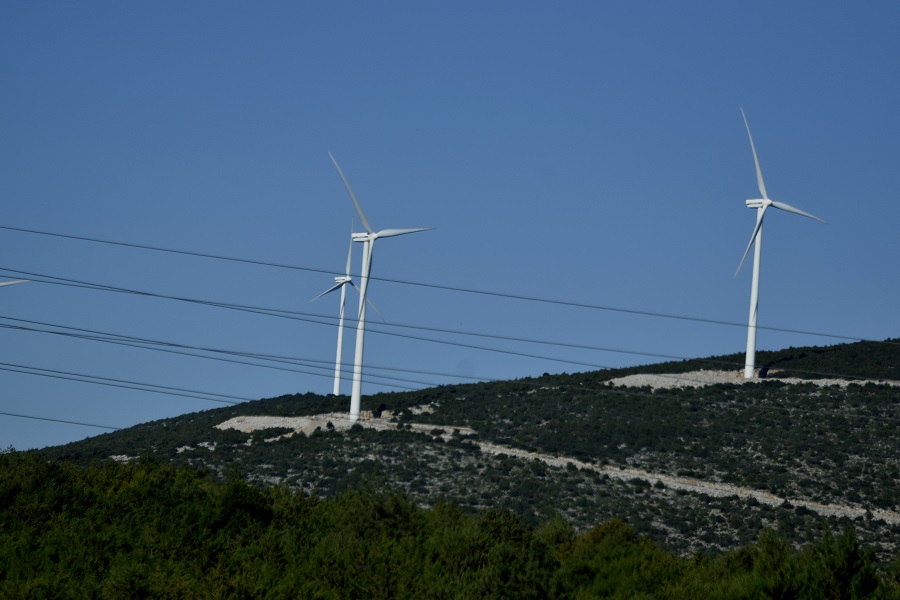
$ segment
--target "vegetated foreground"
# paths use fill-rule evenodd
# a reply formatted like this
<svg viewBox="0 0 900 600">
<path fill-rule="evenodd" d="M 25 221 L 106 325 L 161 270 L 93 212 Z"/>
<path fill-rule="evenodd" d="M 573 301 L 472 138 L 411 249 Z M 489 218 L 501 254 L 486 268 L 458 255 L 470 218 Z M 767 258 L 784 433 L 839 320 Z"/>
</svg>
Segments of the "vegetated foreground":
<svg viewBox="0 0 900 600">
<path fill-rule="evenodd" d="M 417 392 L 382 394 L 364 398 L 364 408 L 374 415 L 368 422 L 345 428 L 340 417 L 324 415 L 347 412 L 347 399 L 304 394 L 271 399 L 164 420 L 44 451 L 50 456 L 89 463 L 117 456 L 124 460 L 145 455 L 209 470 L 222 478 L 231 472 L 261 486 L 279 485 L 316 497 L 333 498 L 349 490 L 376 488 L 401 492 L 422 508 L 446 501 L 471 514 L 490 509 L 509 509 L 525 524 L 534 528 L 559 514 L 579 533 L 614 518 L 684 558 L 698 552 L 722 553 L 756 541 L 765 529 L 774 529 L 796 548 L 820 541 L 825 531 L 840 532 L 850 525 L 865 546 L 873 548 L 882 569 L 896 560 L 900 535 L 900 453 L 898 388 L 887 383 L 849 383 L 821 386 L 811 382 L 764 381 L 653 389 L 620 387 L 609 381 L 644 372 L 690 380 L 686 373 L 710 366 L 701 360 L 632 369 L 436 388 Z M 897 345 L 849 344 L 828 349 L 791 349 L 778 354 L 795 376 L 817 377 L 823 369 L 879 380 L 899 363 Z M 266 428 L 220 429 L 216 426 L 269 418 Z M 724 358 L 707 360 L 718 369 Z M 845 365 L 839 372 L 831 361 Z"/>
<path fill-rule="evenodd" d="M 880 576 L 870 552 L 863 550 L 850 527 L 835 536 L 827 533 L 801 551 L 793 550 L 785 539 L 768 530 L 754 543 L 715 557 L 680 558 L 658 547 L 619 521 L 610 521 L 578 535 L 564 519 L 554 518 L 533 529 L 507 511 L 486 510 L 471 516 L 444 502 L 424 510 L 399 494 L 368 491 L 349 492 L 327 500 L 305 497 L 281 487 L 256 488 L 237 478 L 221 482 L 202 470 L 171 466 L 149 458 L 123 465 L 111 461 L 86 467 L 46 460 L 37 453 L 0 453 L 0 598 L 86 597 L 99 598 L 171 597 L 182 598 L 560 598 L 585 597 L 742 598 L 753 597 L 830 598 L 900 598 L 900 563 Z"/>
</svg>

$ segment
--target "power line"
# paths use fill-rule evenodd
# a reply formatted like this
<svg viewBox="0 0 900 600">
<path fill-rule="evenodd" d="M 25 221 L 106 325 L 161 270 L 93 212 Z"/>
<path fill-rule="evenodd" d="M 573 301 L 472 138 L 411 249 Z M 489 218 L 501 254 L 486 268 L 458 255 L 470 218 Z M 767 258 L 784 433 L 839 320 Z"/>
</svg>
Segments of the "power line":
<svg viewBox="0 0 900 600">
<path fill-rule="evenodd" d="M 240 356 L 250 356 L 267 360 L 274 360 L 290 363 L 298 359 L 291 357 L 282 357 L 271 355 L 262 355 L 236 351 L 195 347 L 178 344 L 128 336 L 119 336 L 125 339 L 134 340 L 135 342 L 168 346 L 168 345 L 205 351 Z M 47 333 L 73 336 L 96 341 L 105 341 L 117 343 L 116 339 L 107 339 L 95 336 L 72 334 L 16 326 L 0 325 L 2 327 Z M 701 386 L 707 386 L 711 383 L 701 378 L 693 377 L 686 373 L 660 373 L 655 377 L 676 379 L 685 382 L 697 383 Z M 605 386 L 601 387 L 578 388 L 579 392 L 612 393 L 618 392 L 629 395 L 643 395 L 640 391 L 621 388 L 611 388 Z M 271 367 L 259 364 L 194 354 L 177 352 L 175 353 L 201 358 L 231 362 L 266 368 L 274 368 L 282 370 L 295 371 L 292 369 L 287 369 L 280 367 Z M 809 373 L 851 380 L 855 379 L 860 380 L 865 379 L 859 376 L 842 374 L 805 372 Z M 111 334 L 83 329 L 77 329 L 79 331 L 92 333 L 104 336 L 118 336 L 118 334 Z M 537 387 L 543 386 L 540 382 L 520 381 L 522 385 Z M 151 350 L 170 351 L 164 348 L 157 348 L 134 345 L 134 347 Z M 481 382 L 494 382 L 500 380 L 485 378 L 471 378 Z M 372 367 L 381 369 L 414 372 L 410 370 L 400 369 L 393 369 L 386 367 Z M 882 379 L 878 381 L 887 384 L 895 384 L 894 380 Z M 452 376 L 448 374 L 427 372 L 425 373 L 442 376 Z M 440 384 L 422 382 L 415 382 L 436 387 Z M 58 325 L 46 324 L 50 326 L 71 329 L 76 329 Z M 327 377 L 331 377 L 331 374 L 308 373 Z M 34 323 L 36 322 L 0 317 L 11 320 Z M 377 376 L 388 379 L 395 379 L 401 381 L 410 381 L 397 378 L 390 378 Z M 660 397 L 660 392 L 655 392 L 655 397 Z M 327 367 L 322 367 L 330 370 L 330 362 Z M 92 376 L 78 375 L 82 377 L 94 377 Z M 378 384 L 378 382 L 366 381 L 370 383 Z M 405 388 L 410 391 L 415 388 Z"/>
<path fill-rule="evenodd" d="M 333 270 L 320 269 L 259 260 L 241 258 L 191 251 L 125 242 L 106 240 L 84 236 L 80 236 L 0 225 L 0 229 L 45 236 L 76 240 L 152 251 L 182 255 L 254 265 L 319 273 L 334 274 Z"/>
<path fill-rule="evenodd" d="M 0 370 L 64 380 L 76 381 L 93 384 L 190 398 L 219 403 L 234 404 L 253 400 L 255 399 L 225 394 L 199 391 L 169 386 L 138 382 L 85 374 L 0 362 Z"/>
<path fill-rule="evenodd" d="M 332 326 L 334 324 L 315 319 L 335 320 L 334 317 L 280 309 L 271 309 L 176 297 L 97 284 L 93 284 L 49 276 L 44 276 L 58 281 L 45 281 L 45 283 L 82 287 L 104 291 L 112 291 L 168 299 L 249 312 Z M 452 291 L 470 293 L 520 300 L 537 302 L 600 310 L 605 310 L 649 316 L 744 327 L 744 323 L 737 323 L 662 313 L 636 310 L 541 298 L 481 290 L 477 290 L 448 286 L 372 277 L 372 279 L 392 283 Z M 685 359 L 689 357 L 684 357 L 598 347 L 561 342 L 504 336 L 431 327 L 392 323 L 388 323 L 384 326 L 443 333 L 454 335 L 472 336 L 482 338 L 571 348 L 585 350 L 613 352 L 672 359 Z M 333 274 L 333 271 L 230 257 L 132 244 L 83 237 L 49 233 L 10 227 L 0 226 L 3 229 L 102 243 L 185 255 L 265 266 Z M 434 339 L 372 329 L 374 333 L 424 341 L 459 346 L 473 349 L 503 353 L 543 360 L 549 360 L 601 369 L 610 367 L 589 363 L 573 361 L 518 352 Z M 869 342 L 895 344 L 896 342 L 872 340 L 862 338 L 762 326 L 758 328 L 769 330 Z M 233 353 L 238 356 L 244 355 L 262 360 L 271 360 L 288 362 L 301 360 L 324 363 L 313 359 L 299 359 L 283 357 L 275 358 L 265 355 L 248 355 L 244 353 Z M 139 347 L 138 341 L 112 340 L 101 340 L 87 336 L 74 336 L 97 341 L 104 341 Z M 283 369 L 330 378 L 331 374 L 313 373 L 292 369 Z M 328 367 L 321 367 L 314 365 L 302 365 L 310 368 L 321 369 L 330 368 L 330 363 Z M 268 368 L 280 368 L 267 365 L 260 365 L 253 363 L 242 363 L 254 366 L 262 366 Z M 202 351 L 216 352 L 216 350 L 193 347 Z M 420 373 L 444 376 L 450 375 L 429 372 Z M 372 366 L 368 369 L 389 369 L 391 368 Z M 425 385 L 436 385 L 428 382 L 413 382 Z M 41 374 L 25 371 L 17 371 L 34 375 Z M 74 380 L 92 383 L 99 382 L 76 379 Z M 190 356 L 198 356 L 187 353 L 176 352 Z M 144 348 L 149 349 L 164 350 L 160 348 Z M 839 377 L 849 377 L 842 375 L 833 375 Z M 42 376 L 51 376 L 45 372 Z M 203 358 L 214 358 L 205 356 L 199 356 Z M 376 377 L 392 379 L 376 375 Z M 302 315 L 310 318 L 300 318 Z M 826 373 L 818 373 L 822 375 L 829 375 Z M 374 327 L 380 326 L 375 322 Z M 399 377 L 394 380 L 402 381 Z M 400 371 L 404 369 L 391 369 Z"/>
<path fill-rule="evenodd" d="M 72 425 L 76 425 L 111 430 L 119 430 L 123 428 L 111 426 L 68 420 L 30 415 L 26 415 L 15 413 L 0 411 L 0 415 L 26 419 L 45 421 L 54 422 Z"/>
<path fill-rule="evenodd" d="M 126 345 L 141 349 L 175 353 L 193 357 L 242 364 L 250 366 L 297 372 L 331 378 L 331 362 L 313 359 L 304 359 L 295 357 L 202 347 L 98 331 L 61 325 L 8 317 L 0 317 L 6 320 L 71 330 L 80 333 L 70 333 L 19 326 L 0 324 L 4 328 L 67 336 L 95 341 Z M 328 371 L 324 374 L 225 358 L 177 351 L 170 348 L 188 349 L 230 356 L 237 356 L 288 364 L 296 364 Z M 445 377 L 461 377 L 454 374 L 373 365 L 370 369 L 404 372 Z M 793 369 L 795 372 L 849 380 L 866 380 L 864 376 Z M 682 373 L 663 373 L 656 376 L 709 385 L 708 381 Z M 372 375 L 378 378 L 432 386 L 441 385 L 433 382 L 425 382 L 380 375 Z M 475 382 L 491 382 L 500 380 L 492 378 L 468 377 Z M 738 362 L 732 363 L 719 360 L 710 360 L 706 362 L 739 366 Z M 878 381 L 893 385 L 894 380 L 882 378 Z M 303 365 L 304 362 L 320 363 L 326 366 Z M 592 390 L 596 392 L 609 390 L 605 387 Z M 366 379 L 368 383 L 380 385 L 384 384 Z M 580 391 L 590 391 L 584 387 Z M 478 348 L 495 351 L 496 349 Z M 348 366 L 346 362 L 341 366 Z M 410 390 L 418 388 L 404 388 Z"/>
<path fill-rule="evenodd" d="M 602 364 L 547 356 L 411 335 L 381 330 L 384 326 L 405 329 L 411 329 L 515 342 L 545 345 L 566 348 L 635 355 L 674 360 L 701 360 L 711 365 L 732 366 L 738 363 L 731 363 L 709 359 L 695 359 L 685 356 L 620 349 L 605 347 L 500 335 L 415 325 L 391 323 L 372 323 L 369 327 L 370 333 L 447 345 L 555 362 L 596 369 L 608 369 L 613 367 Z M 27 274 L 36 281 L 53 285 L 60 285 L 165 299 L 199 305 L 216 307 L 333 327 L 337 318 L 325 315 L 294 310 L 243 305 L 210 300 L 174 296 L 111 286 L 30 272 L 14 271 Z M 878 342 L 895 345 L 893 341 Z M 347 317 L 351 323 L 356 321 L 351 317 Z M 828 373 L 815 373 L 823 375 Z"/>
<path fill-rule="evenodd" d="M 614 367 L 594 362 L 586 362 L 452 341 L 405 334 L 389 331 L 382 331 L 382 327 L 428 331 L 456 335 L 574 349 L 635 355 L 674 360 L 700 360 L 708 364 L 731 367 L 738 364 L 714 359 L 695 359 L 683 356 L 552 341 L 416 325 L 392 323 L 372 323 L 368 328 L 371 333 L 490 352 L 567 364 L 594 369 L 609 369 Z M 325 315 L 294 310 L 244 305 L 208 300 L 167 295 L 100 284 L 37 273 L 14 271 L 26 274 L 38 282 L 144 296 L 240 311 L 333 327 L 338 318 Z M 819 372 L 807 372 L 811 374 L 849 378 L 856 378 L 848 375 Z M 432 385 L 434 383 L 408 380 L 405 382 Z M 313 359 L 297 359 L 309 362 L 327 362 Z M 435 373 L 423 373 L 435 375 L 453 377 L 454 375 Z M 252 354 L 257 359 L 265 355 Z M 351 323 L 356 321 L 351 317 L 347 317 Z M 894 345 L 893 342 L 880 342 Z M 372 368 L 389 368 L 372 366 Z"/>
<path fill-rule="evenodd" d="M 745 328 L 747 324 L 732 321 L 626 308 L 532 296 L 438 284 L 370 276 L 369 279 L 389 283 L 514 300 L 539 303 L 652 317 Z M 335 275 L 333 270 L 242 258 L 206 253 L 88 237 L 0 225 L 0 229 L 25 233 L 117 246 L 253 265 Z M 758 325 L 756 329 L 786 333 L 855 341 L 866 341 L 880 343 L 895 343 L 886 341 L 873 340 L 862 337 Z"/>
<path fill-rule="evenodd" d="M 77 333 L 44 329 L 19 325 L 0 324 L 0 327 L 20 331 L 40 333 L 120 345 L 137 348 L 262 368 L 273 369 L 325 377 L 333 377 L 333 362 L 315 359 L 256 353 L 252 352 L 203 347 L 116 334 L 41 322 L 0 316 L 1 319 L 70 330 Z M 328 371 L 327 373 L 320 373 L 227 358 L 180 351 L 172 348 L 248 358 L 284 364 L 298 365 Z M 459 376 L 453 374 L 430 371 L 371 365 L 368 370 L 391 371 L 445 377 L 459 377 L 476 381 L 486 381 L 486 378 Z M 371 374 L 366 376 L 382 379 L 431 386 L 440 385 L 436 383 Z M 388 384 L 364 379 L 368 383 L 385 386 Z M 410 390 L 419 388 L 411 388 L 392 384 L 392 386 Z M 304 363 L 320 363 L 310 365 Z"/>
<path fill-rule="evenodd" d="M 283 309 L 263 308 L 232 304 L 222 302 L 172 296 L 126 289 L 33 273 L 28 273 L 37 281 L 57 285 L 67 285 L 92 289 L 139 295 L 217 307 L 323 325 L 334 326 L 334 323 L 323 322 L 318 319 L 337 320 L 333 317 Z M 421 341 L 540 360 L 555 362 L 594 369 L 608 369 L 613 367 L 593 362 L 589 362 L 553 357 L 518 351 L 494 348 L 459 342 L 436 339 L 380 330 L 381 324 L 375 323 L 370 326 L 370 333 Z M 661 358 L 680 359 L 684 357 L 630 351 L 513 337 L 410 325 L 392 324 L 386 326 L 440 332 L 456 335 L 471 336 L 501 340 L 599 351 L 627 353 Z M 58 279 L 64 282 L 43 280 L 40 278 Z M 427 385 L 434 385 L 428 382 L 412 382 Z M 296 315 L 306 315 L 313 318 L 305 318 Z M 378 366 L 371 366 L 373 370 Z"/>
<path fill-rule="evenodd" d="M 137 295 L 229 309 L 323 325 L 335 326 L 334 322 L 322 322 L 322 318 L 328 321 L 337 321 L 336 317 L 315 313 L 286 309 L 251 306 L 217 301 L 175 296 L 117 287 L 36 273 L 27 272 L 35 281 L 52 285 L 58 285 Z M 373 328 L 384 326 L 490 339 L 536 344 L 584 350 L 600 351 L 672 359 L 685 359 L 686 357 L 562 342 L 534 339 L 425 326 L 385 322 L 384 324 L 371 323 L 369 331 L 377 333 L 439 343 L 454 343 L 428 338 L 406 336 L 378 330 Z M 609 368 L 602 365 L 575 362 L 571 364 L 600 368 Z M 467 346 L 488 351 L 494 349 L 475 346 Z M 357 321 L 351 317 L 345 317 L 351 324 Z M 525 355 L 535 358 L 555 359 L 548 357 Z"/>
<path fill-rule="evenodd" d="M 334 321 L 335 317 L 284 309 L 265 308 L 160 294 L 87 282 L 30 272 L 14 271 L 28 274 L 35 281 L 55 285 L 63 285 L 170 300 L 215 307 L 323 325 L 333 326 L 333 323 L 322 322 L 322 319 Z M 390 336 L 494 352 L 521 357 L 557 362 L 596 369 L 611 368 L 605 365 L 538 355 L 522 352 L 485 347 L 475 345 L 378 330 L 379 324 L 375 323 L 370 325 L 370 332 Z M 544 342 L 511 337 L 408 325 L 388 324 L 387 326 L 437 331 L 454 334 L 521 342 L 537 343 L 574 348 L 613 352 L 619 352 L 666 358 L 676 358 L 669 356 L 627 351 L 618 351 L 611 349 L 553 342 Z"/>
<path fill-rule="evenodd" d="M 2 327 L 77 337 L 90 340 L 124 344 L 139 348 L 173 352 L 190 356 L 233 362 L 268 368 L 277 368 L 294 371 L 294 369 L 287 369 L 258 364 L 180 352 L 163 348 L 146 347 L 138 344 L 146 344 L 187 348 L 203 351 L 250 357 L 266 360 L 273 360 L 291 363 L 298 360 L 313 360 L 311 359 L 297 359 L 293 357 L 283 357 L 228 350 L 204 348 L 148 339 L 83 329 L 12 318 L 4 317 L 8 320 L 38 324 L 77 331 L 82 333 L 74 334 L 62 332 L 57 332 L 19 326 L 2 325 Z M 21 367 L 1 369 L 16 372 L 35 375 L 40 375 L 62 379 L 69 379 L 86 383 L 97 383 L 103 385 L 115 385 L 108 382 L 117 382 L 116 387 L 126 387 L 143 391 L 153 391 L 159 393 L 169 393 L 162 389 L 147 389 L 148 385 L 158 388 L 166 387 L 139 383 L 80 374 L 76 374 L 29 367 L 23 367 L 19 365 L 7 365 L 11 367 Z M 639 391 L 633 390 L 618 389 L 605 387 L 597 388 L 579 388 L 581 392 L 594 392 L 617 393 L 633 396 L 648 395 Z M 661 374 L 660 377 L 674 377 L 684 380 L 692 380 L 684 374 Z M 188 394 L 188 397 L 214 401 L 222 401 Z M 539 386 L 540 382 L 521 382 L 525 385 Z M 851 379 L 855 376 L 831 374 L 833 376 Z M 200 393 L 209 394 L 194 390 L 182 390 L 193 394 Z M 838 413 L 838 416 L 855 416 L 847 413 Z M 326 375 L 318 373 L 308 373 L 322 376 L 331 377 L 330 373 Z M 416 382 L 426 385 L 437 385 L 429 382 Z M 774 407 L 760 407 L 769 410 L 774 410 Z M 820 411 L 804 410 L 803 412 L 822 412 Z M 252 399 L 235 397 L 244 401 Z M 653 397 L 661 397 L 658 391 Z M 391 369 L 387 367 L 371 367 L 374 368 Z M 321 367 L 330 369 L 330 361 L 327 367 Z M 326 361 L 312 361 L 322 363 Z M 171 390 L 180 388 L 166 388 Z M 184 394 L 170 394 L 174 395 L 186 395 Z M 866 415 L 854 415 L 864 417 Z M 699 384 L 703 382 L 696 380 Z M 829 374 L 825 373 L 819 373 L 825 375 Z M 228 402 L 234 404 L 238 402 Z M 482 381 L 486 380 L 478 378 Z"/>
</svg>

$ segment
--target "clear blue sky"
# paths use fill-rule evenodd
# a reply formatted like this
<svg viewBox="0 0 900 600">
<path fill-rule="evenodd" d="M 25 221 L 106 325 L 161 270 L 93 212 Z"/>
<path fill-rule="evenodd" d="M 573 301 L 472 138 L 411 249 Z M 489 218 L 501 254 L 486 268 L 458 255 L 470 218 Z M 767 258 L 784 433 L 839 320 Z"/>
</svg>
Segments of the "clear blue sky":
<svg viewBox="0 0 900 600">
<path fill-rule="evenodd" d="M 322 315 L 290 320 L 158 298 L 39 283 L 0 287 L 0 324 L 55 329 L 26 321 L 188 345 L 322 361 L 319 375 L 219 362 L 33 331 L 0 328 L 0 364 L 80 374 L 250 398 L 330 390 L 338 297 L 308 303 L 343 269 L 354 208 L 326 152 L 338 158 L 374 228 L 434 226 L 434 231 L 378 241 L 374 277 L 735 323 L 747 320 L 751 269 L 732 277 L 755 222 L 743 200 L 759 195 L 740 107 L 748 114 L 770 196 L 827 219 L 827 225 L 774 210 L 767 216 L 763 251 L 760 326 L 879 340 L 900 335 L 898 164 L 900 160 L 900 4 L 827 2 L 516 2 L 187 2 L 3 3 L 0 7 L 0 199 L 0 225 L 293 265 L 304 269 L 284 269 L 146 251 L 0 229 L 0 281 L 25 272 L 173 296 Z M 501 379 L 657 362 L 665 356 L 697 357 L 743 351 L 746 330 L 738 326 L 518 300 L 380 280 L 372 282 L 371 296 L 389 323 L 366 337 L 366 363 L 398 369 L 393 386 L 364 385 L 365 393 L 480 378 Z M 222 404 L 1 370 L 0 412 L 121 427 Z M 0 445 L 22 449 L 62 443 L 101 433 L 102 429 L 0 415 Z M 840 343 L 845 339 L 761 330 L 760 349 Z M 438 333 L 425 327 L 591 347 L 576 348 Z M 436 339 L 542 357 L 535 358 L 413 338 Z M 352 360 L 353 339 L 346 336 L 345 361 Z"/>
</svg>

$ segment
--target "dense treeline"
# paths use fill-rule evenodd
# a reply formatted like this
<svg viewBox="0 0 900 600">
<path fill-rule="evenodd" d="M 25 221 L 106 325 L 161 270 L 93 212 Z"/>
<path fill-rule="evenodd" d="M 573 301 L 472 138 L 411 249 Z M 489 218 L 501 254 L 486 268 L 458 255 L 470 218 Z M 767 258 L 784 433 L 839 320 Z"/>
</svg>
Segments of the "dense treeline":
<svg viewBox="0 0 900 600">
<path fill-rule="evenodd" d="M 721 598 L 776 597 L 807 598 L 900 598 L 900 564 L 879 576 L 870 551 L 863 549 L 850 529 L 838 535 L 824 534 L 820 540 L 798 552 L 769 530 L 755 543 L 715 557 L 698 555 L 686 560 L 664 551 L 620 522 L 610 521 L 579 535 L 559 517 L 529 528 L 510 512 L 487 510 L 471 516 L 444 502 L 424 510 L 402 495 L 381 491 L 350 491 L 328 500 L 309 498 L 280 487 L 254 488 L 235 476 L 221 481 L 199 470 L 175 467 L 149 458 L 125 465 L 108 461 L 83 468 L 67 462 L 49 461 L 37 453 L 0 453 L 0 598 L 130 598 L 134 597 L 211 598 L 566 598 L 570 597 Z"/>
</svg>

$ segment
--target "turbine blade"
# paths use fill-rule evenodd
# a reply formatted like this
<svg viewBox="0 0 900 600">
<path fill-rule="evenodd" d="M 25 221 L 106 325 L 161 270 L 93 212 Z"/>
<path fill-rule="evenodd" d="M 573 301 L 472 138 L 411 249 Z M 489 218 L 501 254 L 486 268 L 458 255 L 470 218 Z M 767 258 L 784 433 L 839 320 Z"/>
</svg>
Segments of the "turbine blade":
<svg viewBox="0 0 900 600">
<path fill-rule="evenodd" d="M 377 235 L 380 238 L 387 237 L 391 237 L 434 229 L 434 227 L 428 227 L 424 228 L 398 229 L 386 229 L 378 232 Z"/>
<path fill-rule="evenodd" d="M 348 278 L 350 276 L 351 264 L 352 252 L 353 242 L 351 237 L 350 245 L 349 246 L 347 259 L 346 264 L 346 269 L 345 273 Z"/>
<path fill-rule="evenodd" d="M 740 271 L 748 255 L 750 250 L 754 243 L 761 229 L 767 205 L 762 208 L 762 213 L 757 220 L 757 222 L 752 234 L 749 242 L 738 267 L 733 277 L 736 277 Z"/>
<path fill-rule="evenodd" d="M 376 312 L 383 322 L 387 323 L 382 314 L 372 301 L 368 298 L 366 298 L 366 303 Z M 350 284 L 358 293 L 362 293 L 360 289 L 351 281 Z"/>
<path fill-rule="evenodd" d="M 328 154 L 338 171 L 344 183 L 355 206 L 356 211 L 365 230 L 369 233 L 373 233 L 373 230 L 369 224 L 367 219 L 347 179 L 333 155 L 329 151 Z"/>
<path fill-rule="evenodd" d="M 374 304 L 369 298 L 366 298 L 366 302 L 371 308 L 375 310 L 381 320 L 386 323 L 386 321 L 381 313 Z"/>
<path fill-rule="evenodd" d="M 740 109 L 744 120 L 750 142 L 756 168 L 757 180 L 760 193 L 763 199 L 768 199 L 768 198 L 761 170 L 752 136 L 747 119 L 742 108 Z"/>
<path fill-rule="evenodd" d="M 314 298 L 309 301 L 314 302 L 320 298 L 338 289 L 343 286 L 347 282 L 341 282 L 335 284 Z"/>
<path fill-rule="evenodd" d="M 10 280 L 12 281 L 8 281 L 0 282 L 0 287 L 5 286 L 13 285 L 23 283 L 30 282 L 30 280 Z"/>
<path fill-rule="evenodd" d="M 826 223 L 824 220 L 811 214 L 801 210 L 782 202 L 772 201 L 772 206 L 779 209 L 796 214 L 810 218 L 821 222 Z"/>
</svg>

